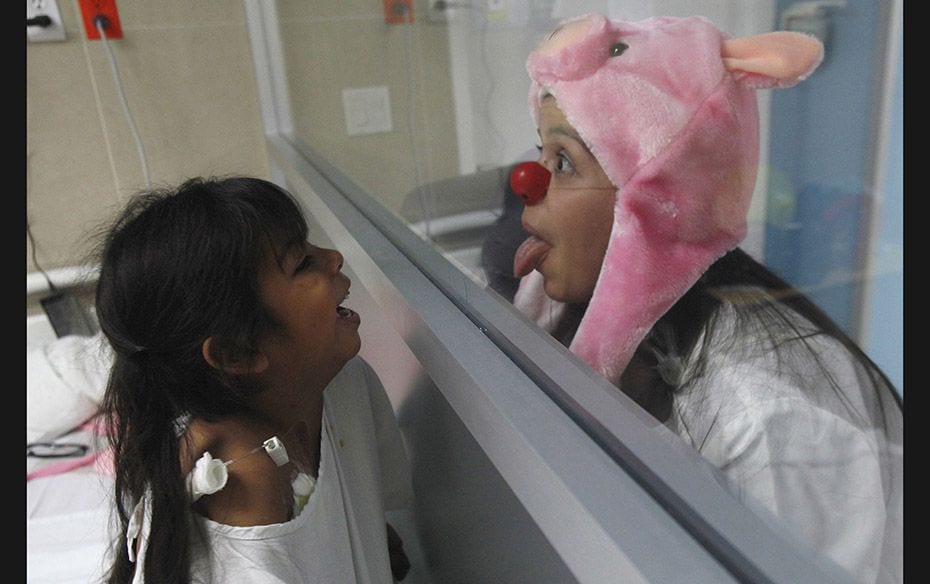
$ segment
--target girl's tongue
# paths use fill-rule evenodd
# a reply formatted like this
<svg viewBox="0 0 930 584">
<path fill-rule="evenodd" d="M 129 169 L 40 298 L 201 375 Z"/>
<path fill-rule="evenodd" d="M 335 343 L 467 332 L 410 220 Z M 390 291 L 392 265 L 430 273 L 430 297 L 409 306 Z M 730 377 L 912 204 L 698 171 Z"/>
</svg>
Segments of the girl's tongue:
<svg viewBox="0 0 930 584">
<path fill-rule="evenodd" d="M 515 277 L 521 278 L 534 270 L 545 258 L 552 246 L 546 242 L 535 236 L 531 235 L 520 245 L 516 252 L 514 257 L 513 272 Z"/>
</svg>

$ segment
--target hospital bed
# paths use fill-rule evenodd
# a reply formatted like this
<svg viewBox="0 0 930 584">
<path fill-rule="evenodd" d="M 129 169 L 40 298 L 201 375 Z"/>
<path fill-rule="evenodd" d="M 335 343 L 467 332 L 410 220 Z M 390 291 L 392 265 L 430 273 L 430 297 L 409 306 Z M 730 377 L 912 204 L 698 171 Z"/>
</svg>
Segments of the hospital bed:
<svg viewBox="0 0 930 584">
<path fill-rule="evenodd" d="M 105 376 L 104 361 L 99 337 L 69 336 L 57 338 L 45 314 L 27 315 L 26 332 L 27 453 L 26 512 L 26 582 L 32 584 L 87 584 L 100 580 L 104 571 L 104 561 L 111 531 L 109 504 L 112 488 L 112 478 L 106 470 L 105 446 L 95 432 L 92 420 L 96 405 L 103 391 Z"/>
</svg>

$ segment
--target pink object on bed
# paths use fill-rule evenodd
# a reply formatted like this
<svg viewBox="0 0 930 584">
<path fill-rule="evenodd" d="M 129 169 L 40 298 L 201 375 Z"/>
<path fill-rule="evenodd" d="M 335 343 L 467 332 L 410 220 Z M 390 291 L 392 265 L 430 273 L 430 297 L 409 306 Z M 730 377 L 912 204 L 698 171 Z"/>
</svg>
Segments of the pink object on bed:
<svg viewBox="0 0 930 584">
<path fill-rule="evenodd" d="M 82 444 L 88 447 L 88 454 L 79 458 L 65 459 L 27 457 L 26 498 L 26 581 L 32 584 L 52 584 L 102 582 L 106 570 L 108 549 L 115 535 L 112 519 L 113 480 L 110 453 L 97 426 L 97 413 L 106 383 L 110 360 L 109 349 L 101 337 L 30 335 L 32 321 L 27 317 L 27 354 L 26 363 L 27 443 Z"/>
<path fill-rule="evenodd" d="M 101 473 L 113 475 L 113 462 L 111 449 L 107 448 L 92 452 L 78 458 L 66 460 L 45 465 L 26 474 L 26 482 L 36 478 L 51 476 L 93 464 L 96 471 Z M 79 430 L 85 430 L 96 436 L 105 434 L 99 422 L 97 415 L 78 427 Z"/>
<path fill-rule="evenodd" d="M 112 501 L 114 484 L 112 475 L 105 471 L 109 451 L 104 450 L 88 455 L 85 459 L 42 466 L 47 460 L 27 459 L 26 506 L 26 581 L 32 584 L 55 584 L 101 582 L 108 564 L 108 551 L 116 536 Z M 61 436 L 60 441 L 94 444 L 98 436 L 85 425 Z"/>
</svg>

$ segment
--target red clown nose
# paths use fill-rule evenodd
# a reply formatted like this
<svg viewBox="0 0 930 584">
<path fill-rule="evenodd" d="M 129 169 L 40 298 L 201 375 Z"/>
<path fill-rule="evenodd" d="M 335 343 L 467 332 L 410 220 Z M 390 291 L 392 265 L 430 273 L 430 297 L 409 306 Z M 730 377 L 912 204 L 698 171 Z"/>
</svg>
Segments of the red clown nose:
<svg viewBox="0 0 930 584">
<path fill-rule="evenodd" d="M 545 167 L 534 161 L 528 161 L 516 165 L 510 176 L 510 185 L 515 194 L 521 198 L 528 205 L 535 205 L 544 198 L 549 185 L 551 174 Z"/>
</svg>

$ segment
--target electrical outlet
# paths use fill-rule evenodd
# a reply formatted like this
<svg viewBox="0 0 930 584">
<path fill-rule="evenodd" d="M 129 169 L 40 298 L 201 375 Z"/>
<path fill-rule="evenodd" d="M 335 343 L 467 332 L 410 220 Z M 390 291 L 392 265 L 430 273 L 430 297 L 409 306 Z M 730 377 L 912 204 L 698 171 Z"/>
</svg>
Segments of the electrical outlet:
<svg viewBox="0 0 930 584">
<path fill-rule="evenodd" d="M 413 5 L 412 0 L 384 0 L 384 6 L 385 22 L 388 24 L 404 24 L 413 22 Z"/>
<path fill-rule="evenodd" d="M 58 9 L 57 0 L 26 0 L 27 37 L 30 42 L 64 41 L 66 38 L 65 30 Z M 52 21 L 46 26 L 42 26 L 38 24 L 30 25 L 30 20 L 46 15 Z"/>
<path fill-rule="evenodd" d="M 123 38 L 123 34 L 115 0 L 79 0 L 80 8 L 86 35 L 89 40 L 100 40 L 101 36 L 96 24 L 94 21 L 96 17 L 101 16 L 105 18 L 107 22 L 104 26 L 104 30 L 107 39 L 119 39 Z"/>
</svg>

